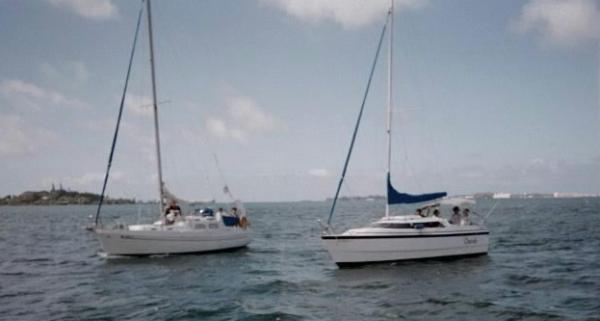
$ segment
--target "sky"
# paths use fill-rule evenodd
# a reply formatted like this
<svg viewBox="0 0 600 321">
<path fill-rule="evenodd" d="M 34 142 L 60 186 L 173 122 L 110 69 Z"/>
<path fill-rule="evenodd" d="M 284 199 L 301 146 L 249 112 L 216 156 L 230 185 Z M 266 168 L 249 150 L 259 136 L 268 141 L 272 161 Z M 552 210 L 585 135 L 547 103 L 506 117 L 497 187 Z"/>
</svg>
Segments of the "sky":
<svg viewBox="0 0 600 321">
<path fill-rule="evenodd" d="M 340 176 L 389 1 L 329 0 L 166 1 L 154 0 L 152 6 L 164 180 L 170 191 L 186 200 L 225 199 L 221 189 L 226 183 L 236 197 L 248 201 L 322 200 L 333 195 Z M 599 79 L 600 0 L 527 0 L 487 1 L 395 0 L 393 76 L 392 182 L 398 190 L 411 193 L 446 191 L 450 194 L 482 192 L 600 192 L 600 118 Z M 117 115 L 140 2 L 105 0 L 4 0 L 0 6 L 0 196 L 50 188 L 52 182 L 74 190 L 100 193 Z M 134 61 L 121 129 L 108 188 L 108 195 L 146 200 L 159 198 L 153 130 L 147 26 L 144 18 Z M 342 195 L 383 195 L 385 188 L 386 148 L 387 38 L 378 62 Z"/>
</svg>

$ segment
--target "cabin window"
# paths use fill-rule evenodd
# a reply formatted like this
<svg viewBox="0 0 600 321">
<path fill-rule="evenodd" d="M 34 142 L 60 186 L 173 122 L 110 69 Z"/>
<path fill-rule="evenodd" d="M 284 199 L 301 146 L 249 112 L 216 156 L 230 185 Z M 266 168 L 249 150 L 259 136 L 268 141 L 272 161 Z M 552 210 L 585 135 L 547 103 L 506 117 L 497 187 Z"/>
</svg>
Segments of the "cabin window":
<svg viewBox="0 0 600 321">
<path fill-rule="evenodd" d="M 195 224 L 195 228 L 198 229 L 206 229 L 206 226 L 203 224 Z"/>
<path fill-rule="evenodd" d="M 382 228 L 395 229 L 415 229 L 430 228 L 434 228 L 445 227 L 439 222 L 425 222 L 423 223 L 375 223 L 370 226 L 373 227 Z"/>
<path fill-rule="evenodd" d="M 212 223 L 210 225 L 209 223 L 209 228 L 212 229 L 216 229 L 218 228 L 218 224 Z"/>
<path fill-rule="evenodd" d="M 374 223 L 376 224 L 372 224 L 372 227 L 384 228 L 395 229 L 406 229 L 411 228 L 413 227 L 409 224 L 405 223 Z"/>
<path fill-rule="evenodd" d="M 426 228 L 433 228 L 444 227 L 441 223 L 436 221 L 437 222 L 432 222 L 420 223 Z"/>
</svg>

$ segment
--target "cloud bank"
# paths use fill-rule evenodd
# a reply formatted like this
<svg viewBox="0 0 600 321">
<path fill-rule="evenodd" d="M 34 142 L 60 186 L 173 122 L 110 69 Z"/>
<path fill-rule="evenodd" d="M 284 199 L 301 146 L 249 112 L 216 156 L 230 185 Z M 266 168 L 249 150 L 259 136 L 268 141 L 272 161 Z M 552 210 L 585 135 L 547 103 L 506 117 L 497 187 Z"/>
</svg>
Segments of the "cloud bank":
<svg viewBox="0 0 600 321">
<path fill-rule="evenodd" d="M 257 106 L 255 102 L 249 98 L 236 96 L 228 98 L 226 104 L 227 112 L 225 116 L 218 117 L 214 116 L 209 116 L 205 122 L 205 126 L 208 132 L 214 137 L 222 139 L 231 139 L 244 142 L 249 138 L 256 135 L 278 131 L 285 128 L 284 124 L 274 116 Z"/>
<path fill-rule="evenodd" d="M 94 20 L 104 20 L 114 18 L 118 15 L 118 10 L 111 0 L 48 0 L 48 2 L 55 6 L 65 8 L 85 18 L 88 18 Z"/>
<path fill-rule="evenodd" d="M 389 7 L 389 0 L 329 0 L 325 1 L 321 0 L 262 0 L 262 2 L 279 9 L 301 20 L 313 23 L 324 21 L 332 21 L 341 24 L 343 27 L 348 29 L 361 27 L 383 19 L 385 14 Z M 408 9 L 417 9 L 426 6 L 429 2 L 426 0 L 395 0 L 395 7 L 397 10 Z"/>
<path fill-rule="evenodd" d="M 531 0 L 523 6 L 520 16 L 513 24 L 513 29 L 522 34 L 530 32 L 539 35 L 545 43 L 561 46 L 571 46 L 587 42 L 597 42 L 600 38 L 600 12 L 597 7 L 596 1 L 592 0 Z"/>
<path fill-rule="evenodd" d="M 125 97 L 125 108 L 130 111 L 135 115 L 145 117 L 153 117 L 153 105 L 152 98 L 148 96 L 139 95 L 135 94 L 127 93 Z"/>
<path fill-rule="evenodd" d="M 308 172 L 309 175 L 315 177 L 324 178 L 331 177 L 332 175 L 330 171 L 326 169 L 322 168 L 316 168 L 314 169 L 310 169 Z"/>
<path fill-rule="evenodd" d="M 57 136 L 54 132 L 36 127 L 26 123 L 22 117 L 15 115 L 5 114 L 7 115 L 0 115 L 0 157 L 14 157 L 34 155 L 42 146 L 46 146 L 57 141 Z"/>
<path fill-rule="evenodd" d="M 43 63 L 41 66 L 41 72 L 47 83 L 57 84 L 74 88 L 85 84 L 90 77 L 91 74 L 86 64 L 81 61 L 67 61 L 57 66 L 54 66 L 48 63 Z"/>
<path fill-rule="evenodd" d="M 61 93 L 51 89 L 41 87 L 35 84 L 13 79 L 14 80 L 4 80 L 0 82 L 0 94 L 10 102 L 14 106 L 24 106 L 35 109 L 41 109 L 47 104 L 63 107 L 67 107 L 79 109 L 89 109 L 89 105 L 77 99 L 67 97 Z"/>
</svg>

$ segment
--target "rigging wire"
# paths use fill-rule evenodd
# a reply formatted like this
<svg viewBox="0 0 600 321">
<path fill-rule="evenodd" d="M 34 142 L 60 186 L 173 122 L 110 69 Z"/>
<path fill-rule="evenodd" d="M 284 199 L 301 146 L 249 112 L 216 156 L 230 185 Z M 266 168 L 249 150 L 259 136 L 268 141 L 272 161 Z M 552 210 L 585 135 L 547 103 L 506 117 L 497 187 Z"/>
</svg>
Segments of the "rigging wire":
<svg viewBox="0 0 600 321">
<path fill-rule="evenodd" d="M 214 158 L 217 170 L 224 184 L 223 191 L 224 194 L 228 195 L 231 199 L 233 202 L 235 199 L 235 198 L 231 191 L 222 171 L 216 154 L 214 152 L 213 154 L 213 158 Z"/>
<path fill-rule="evenodd" d="M 356 124 L 354 130 L 349 149 L 340 179 L 333 202 L 328 219 L 327 224 L 328 228 L 331 224 L 332 218 L 339 195 L 345 176 L 354 145 L 363 113 L 366 101 L 375 69 L 378 59 L 381 47 L 388 24 L 392 13 L 391 10 L 388 10 L 386 21 L 382 29 L 377 48 L 376 53 L 372 65 L 367 84 L 360 109 Z"/>
<path fill-rule="evenodd" d="M 110 173 L 111 168 L 118 135 L 127 91 L 129 80 L 131 70 L 137 42 L 143 10 L 144 4 L 142 0 L 142 4 L 139 11 L 138 16 L 134 38 L 127 71 L 125 81 L 124 87 L 120 103 L 118 115 L 110 151 L 109 156 L 106 173 L 105 174 L 103 185 L 95 217 L 94 226 L 98 226 L 100 212 L 104 199 L 107 184 Z"/>
</svg>

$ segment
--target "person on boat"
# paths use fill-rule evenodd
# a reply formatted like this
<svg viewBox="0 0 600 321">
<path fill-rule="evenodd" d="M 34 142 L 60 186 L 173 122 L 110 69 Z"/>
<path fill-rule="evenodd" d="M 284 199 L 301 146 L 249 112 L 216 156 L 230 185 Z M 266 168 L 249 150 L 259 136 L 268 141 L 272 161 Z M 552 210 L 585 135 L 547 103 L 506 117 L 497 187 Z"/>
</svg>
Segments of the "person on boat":
<svg viewBox="0 0 600 321">
<path fill-rule="evenodd" d="M 234 218 L 234 224 L 235 226 L 239 226 L 240 222 L 240 217 L 239 212 L 237 208 L 238 207 L 232 207 L 230 211 L 231 216 L 235 217 Z"/>
<path fill-rule="evenodd" d="M 421 208 L 418 208 L 416 211 L 416 215 L 420 216 L 421 217 L 425 217 L 426 215 L 427 214 L 423 214 L 423 212 Z"/>
<path fill-rule="evenodd" d="M 439 209 L 435 208 L 437 209 L 434 209 L 433 214 L 434 217 L 440 217 Z"/>
<path fill-rule="evenodd" d="M 221 207 L 219 208 L 218 208 L 215 214 L 215 219 L 216 217 L 217 221 L 222 220 L 224 215 L 225 215 L 225 212 L 223 208 Z"/>
<path fill-rule="evenodd" d="M 165 223 L 168 225 L 172 224 L 175 222 L 176 218 L 181 216 L 181 209 L 177 204 L 176 200 L 172 199 L 173 200 L 170 200 L 169 204 L 165 209 L 165 213 L 164 211 L 165 217 Z"/>
<path fill-rule="evenodd" d="M 458 206 L 454 206 L 456 207 L 453 207 L 453 213 L 450 219 L 450 223 L 452 224 L 456 224 L 457 225 L 461 223 L 461 218 L 460 209 Z"/>
<path fill-rule="evenodd" d="M 463 211 L 461 221 L 461 225 L 470 225 L 470 219 L 469 215 L 470 211 L 468 208 L 464 208 Z"/>
</svg>

